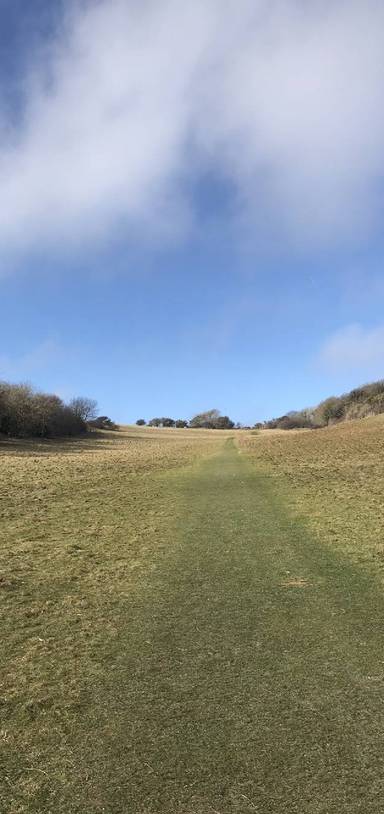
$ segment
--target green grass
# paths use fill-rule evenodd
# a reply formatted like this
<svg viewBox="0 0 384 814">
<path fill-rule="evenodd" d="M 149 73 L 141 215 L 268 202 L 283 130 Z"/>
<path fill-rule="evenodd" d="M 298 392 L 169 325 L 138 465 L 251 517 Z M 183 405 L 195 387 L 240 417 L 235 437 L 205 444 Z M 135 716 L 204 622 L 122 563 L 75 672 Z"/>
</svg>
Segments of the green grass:
<svg viewBox="0 0 384 814">
<path fill-rule="evenodd" d="M 382 689 L 384 678 L 383 634 L 384 608 L 380 571 L 372 559 L 357 564 L 346 547 L 323 544 L 306 519 L 295 517 L 294 503 L 287 504 L 289 480 L 269 454 L 240 454 L 233 441 L 210 436 L 145 436 L 134 456 L 126 437 L 116 453 L 113 441 L 109 456 L 103 449 L 72 456 L 64 468 L 62 453 L 39 483 L 51 492 L 43 506 L 32 507 L 38 494 L 5 517 L 3 548 L 17 567 L 8 569 L 3 583 L 4 689 L 2 696 L 2 784 L 0 811 L 85 814 L 177 814 L 236 813 L 377 814 L 382 811 L 384 755 Z"/>
</svg>

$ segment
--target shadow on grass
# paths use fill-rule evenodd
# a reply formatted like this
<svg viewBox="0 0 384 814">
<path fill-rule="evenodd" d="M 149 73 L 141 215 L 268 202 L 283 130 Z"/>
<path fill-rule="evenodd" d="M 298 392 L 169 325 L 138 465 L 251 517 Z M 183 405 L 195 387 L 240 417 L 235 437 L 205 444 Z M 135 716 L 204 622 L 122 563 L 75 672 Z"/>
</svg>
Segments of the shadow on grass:
<svg viewBox="0 0 384 814">
<path fill-rule="evenodd" d="M 124 433 L 117 431 L 101 431 L 95 430 L 84 435 L 60 438 L 10 438 L 0 434 L 0 454 L 9 452 L 10 453 L 35 457 L 40 455 L 53 454 L 68 454 L 90 452 L 101 450 L 102 448 L 115 447 L 120 444 L 124 444 L 130 436 L 128 433 Z"/>
<path fill-rule="evenodd" d="M 163 485 L 177 501 L 177 518 L 158 560 L 149 588 L 129 597 L 120 620 L 115 616 L 117 635 L 98 656 L 105 666 L 104 678 L 93 694 L 94 737 L 83 759 L 83 776 L 88 772 L 88 785 L 72 791 L 80 810 L 161 814 L 234 814 L 304 812 L 308 814 L 382 814 L 383 741 L 384 717 L 382 701 L 384 601 L 374 570 L 359 569 L 330 548 L 322 547 L 312 539 L 305 525 L 290 518 L 270 482 L 239 457 L 228 440 L 221 456 L 203 463 L 198 471 L 164 477 Z"/>
<path fill-rule="evenodd" d="M 46 708 L 33 708 L 32 731 L 40 750 L 38 764 L 27 753 L 21 762 L 35 779 L 10 811 L 64 814 L 250 814 L 382 814 L 384 716 L 382 698 L 384 601 L 374 570 L 353 566 L 341 555 L 313 540 L 304 523 L 293 521 L 271 482 L 240 457 L 229 440 L 221 454 L 192 470 L 163 475 L 156 479 L 156 496 L 169 508 L 163 525 L 159 517 L 153 561 L 154 570 L 133 588 L 121 576 L 120 592 L 100 594 L 93 609 L 82 603 L 80 620 L 90 616 L 89 638 L 79 638 L 80 621 L 73 632 L 73 653 L 66 654 L 70 680 L 76 682 L 80 697 L 76 706 L 64 695 L 58 715 Z M 18 787 L 20 756 L 9 741 L 7 775 L 14 783 L 5 803 Z M 114 583 L 114 539 L 100 556 L 107 581 Z M 132 557 L 129 548 L 117 550 L 120 574 L 132 568 Z M 56 678 L 61 661 L 47 660 Z M 46 696 L 55 695 L 55 684 L 43 688 Z M 144 526 L 141 545 L 149 545 Z"/>
</svg>

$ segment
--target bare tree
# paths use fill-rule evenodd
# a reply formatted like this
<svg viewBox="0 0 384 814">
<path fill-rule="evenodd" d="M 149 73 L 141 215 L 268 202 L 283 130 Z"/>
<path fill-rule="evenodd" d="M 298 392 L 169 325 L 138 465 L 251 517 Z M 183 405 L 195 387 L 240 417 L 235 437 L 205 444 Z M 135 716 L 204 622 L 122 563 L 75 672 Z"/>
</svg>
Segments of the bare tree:
<svg viewBox="0 0 384 814">
<path fill-rule="evenodd" d="M 0 382 L 0 432 L 15 437 L 40 437 L 71 436 L 86 432 L 87 427 L 85 422 L 56 395 L 37 392 L 28 384 L 11 384 L 4 382 Z"/>
<path fill-rule="evenodd" d="M 69 406 L 73 413 L 79 418 L 86 422 L 92 420 L 94 420 L 97 416 L 97 401 L 93 399 L 86 397 L 77 397 L 70 400 Z"/>
</svg>

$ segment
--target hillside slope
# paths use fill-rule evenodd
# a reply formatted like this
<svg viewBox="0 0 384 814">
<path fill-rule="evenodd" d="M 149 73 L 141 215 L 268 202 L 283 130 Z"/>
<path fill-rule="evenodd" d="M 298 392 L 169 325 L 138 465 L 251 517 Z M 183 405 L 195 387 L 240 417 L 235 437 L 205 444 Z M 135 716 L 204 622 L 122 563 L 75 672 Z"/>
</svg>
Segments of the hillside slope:
<svg viewBox="0 0 384 814">
<path fill-rule="evenodd" d="M 271 420 L 264 423 L 264 427 L 268 429 L 318 428 L 339 422 L 363 418 L 384 413 L 384 379 L 379 381 L 364 385 L 340 396 L 331 396 L 315 407 L 305 409 L 298 411 L 292 411 L 285 415 Z"/>
<path fill-rule="evenodd" d="M 293 518 L 302 518 L 321 542 L 347 550 L 358 560 L 374 560 L 380 569 L 384 562 L 384 416 L 380 415 L 363 421 L 355 420 L 337 424 L 312 432 L 293 430 L 289 433 L 278 431 L 260 432 L 256 434 L 239 434 L 238 438 L 241 450 L 251 457 L 258 470 L 270 478 L 272 486 L 284 494 L 286 504 L 292 513 Z"/>
</svg>

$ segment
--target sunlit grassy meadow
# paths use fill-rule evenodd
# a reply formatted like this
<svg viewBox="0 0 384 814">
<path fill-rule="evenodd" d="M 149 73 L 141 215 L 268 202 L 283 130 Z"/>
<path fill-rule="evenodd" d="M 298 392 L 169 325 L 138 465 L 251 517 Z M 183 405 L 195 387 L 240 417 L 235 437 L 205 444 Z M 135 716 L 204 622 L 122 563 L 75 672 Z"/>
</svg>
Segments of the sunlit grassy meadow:
<svg viewBox="0 0 384 814">
<path fill-rule="evenodd" d="M 268 474 L 273 485 L 284 498 L 284 504 L 295 518 L 302 517 L 318 540 L 340 548 L 358 561 L 375 559 L 379 568 L 384 555 L 384 415 L 368 419 L 346 422 L 313 432 L 307 431 L 297 431 L 285 432 L 273 431 L 238 435 L 240 448 L 250 456 L 259 471 Z"/>
<path fill-rule="evenodd" d="M 2 811 L 44 811 L 51 793 L 60 795 L 75 776 L 82 783 L 88 770 L 81 766 L 82 745 L 94 738 L 94 716 L 98 717 L 99 684 L 113 666 L 114 642 L 128 614 L 132 597 L 144 602 L 157 561 L 178 543 L 167 527 L 172 524 L 173 500 L 163 485 L 162 476 L 176 468 L 181 469 L 217 449 L 221 442 L 207 435 L 128 430 L 117 433 L 93 434 L 85 440 L 62 442 L 5 441 L 0 447 L 1 541 L 0 562 L 1 633 L 1 721 Z"/>
<path fill-rule="evenodd" d="M 377 814 L 382 811 L 383 744 L 384 717 L 382 709 L 384 604 L 382 582 L 383 542 L 383 419 L 375 418 L 316 431 L 246 433 L 182 430 L 125 429 L 65 442 L 4 441 L 0 447 L 1 531 L 0 587 L 2 652 L 0 672 L 1 752 L 0 811 L 13 813 L 70 814 L 190 814 L 256 812 L 323 814 Z"/>
</svg>

